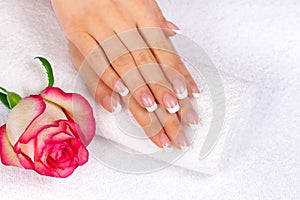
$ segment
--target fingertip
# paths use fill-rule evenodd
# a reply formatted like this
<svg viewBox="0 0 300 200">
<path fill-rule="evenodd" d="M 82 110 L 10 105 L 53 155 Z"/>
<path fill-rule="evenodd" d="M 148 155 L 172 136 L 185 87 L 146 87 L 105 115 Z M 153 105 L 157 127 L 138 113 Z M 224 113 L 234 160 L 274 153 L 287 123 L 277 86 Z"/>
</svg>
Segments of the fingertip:
<svg viewBox="0 0 300 200">
<path fill-rule="evenodd" d="M 162 28 L 164 33 L 167 37 L 171 37 L 176 35 L 176 33 L 172 30 L 167 27 L 160 27 Z"/>
<path fill-rule="evenodd" d="M 123 97 L 127 96 L 129 94 L 129 90 L 125 85 L 122 80 L 118 80 L 114 82 L 114 91 L 115 91 L 121 95 Z"/>
<path fill-rule="evenodd" d="M 178 26 L 171 22 L 169 21 L 167 21 L 165 22 L 167 27 L 172 30 L 176 31 L 180 31 L 180 28 Z"/>
<path fill-rule="evenodd" d="M 180 100 L 184 99 L 188 97 L 188 90 L 186 86 L 185 81 L 182 80 L 178 78 L 177 78 L 173 80 L 171 84 L 172 84 L 173 89 L 176 94 L 177 98 Z"/>
<path fill-rule="evenodd" d="M 160 132 L 148 138 L 156 145 L 156 146 L 163 149 L 163 148 L 167 148 L 166 147 L 171 145 L 171 142 L 166 134 L 164 130 L 161 130 Z"/>
<path fill-rule="evenodd" d="M 193 82 L 190 86 L 191 93 L 194 98 L 200 98 L 201 94 L 200 92 L 201 92 L 198 86 L 194 83 Z"/>
<path fill-rule="evenodd" d="M 179 27 L 173 23 L 169 21 L 166 21 L 165 24 L 166 27 L 164 27 L 168 30 L 167 33 L 168 36 L 173 36 L 177 34 L 182 34 L 182 33 Z"/>
<path fill-rule="evenodd" d="M 153 96 L 150 92 L 144 92 L 140 97 L 140 102 L 143 107 L 149 112 L 154 112 L 157 108 L 158 107 Z"/>
<path fill-rule="evenodd" d="M 121 103 L 120 105 L 120 100 L 113 95 L 111 96 L 105 96 L 102 101 L 103 108 L 109 112 L 113 114 L 116 114 L 121 112 L 122 108 Z"/>
<path fill-rule="evenodd" d="M 181 33 L 179 29 L 176 25 L 172 25 L 172 23 L 167 21 L 163 21 L 165 22 L 162 22 L 160 26 L 166 36 L 169 37 L 176 36 L 174 35 L 179 34 Z"/>
<path fill-rule="evenodd" d="M 175 96 L 169 93 L 168 93 L 164 95 L 163 100 L 164 106 L 167 111 L 172 114 L 173 114 L 179 111 L 180 110 L 180 106 L 178 101 L 176 97 L 173 97 Z"/>
</svg>

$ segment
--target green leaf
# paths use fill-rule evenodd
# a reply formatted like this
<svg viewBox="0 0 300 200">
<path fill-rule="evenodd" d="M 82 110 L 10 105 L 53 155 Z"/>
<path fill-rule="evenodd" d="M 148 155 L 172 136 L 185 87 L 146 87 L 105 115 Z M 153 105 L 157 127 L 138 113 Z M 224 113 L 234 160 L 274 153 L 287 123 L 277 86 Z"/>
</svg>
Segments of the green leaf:
<svg viewBox="0 0 300 200">
<path fill-rule="evenodd" d="M 14 92 L 8 91 L 4 88 L 0 86 L 0 90 L 1 90 L 4 92 L 0 92 L 0 100 L 7 108 L 11 109 L 15 107 L 19 102 L 22 98 L 21 96 Z"/>
<path fill-rule="evenodd" d="M 7 95 L 1 92 L 0 93 L 0 101 L 9 109 L 11 109 L 9 103 L 7 99 Z"/>
<path fill-rule="evenodd" d="M 1 90 L 6 93 L 7 93 L 7 90 L 4 88 L 0 86 L 0 90 Z"/>
<path fill-rule="evenodd" d="M 51 65 L 48 60 L 42 57 L 36 57 L 33 59 L 39 59 L 42 63 L 46 70 L 48 77 L 48 86 L 53 86 L 54 84 L 54 78 L 53 71 Z"/>
<path fill-rule="evenodd" d="M 22 98 L 21 96 L 13 92 L 7 92 L 7 100 L 9 104 L 11 110 L 12 109 L 19 103 L 19 102 Z"/>
</svg>

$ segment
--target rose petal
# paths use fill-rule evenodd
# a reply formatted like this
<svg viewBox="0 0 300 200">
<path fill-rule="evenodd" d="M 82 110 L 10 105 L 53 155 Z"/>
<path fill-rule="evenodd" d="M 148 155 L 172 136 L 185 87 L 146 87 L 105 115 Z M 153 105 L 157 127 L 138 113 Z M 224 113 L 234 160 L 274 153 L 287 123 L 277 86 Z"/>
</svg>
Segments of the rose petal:
<svg viewBox="0 0 300 200">
<path fill-rule="evenodd" d="M 56 172 L 58 173 L 58 177 L 63 178 L 65 178 L 71 175 L 78 166 L 79 165 L 75 165 L 68 168 L 64 169 L 57 169 Z"/>
<path fill-rule="evenodd" d="M 2 125 L 4 126 L 0 127 L 0 156 L 1 162 L 5 165 L 11 166 L 22 167 L 15 152 L 14 153 L 13 148 L 7 136 L 6 131 L 6 125 Z"/>
<path fill-rule="evenodd" d="M 50 168 L 47 166 L 42 162 L 35 162 L 35 171 L 40 174 L 42 175 L 54 177 L 60 177 L 58 173 L 54 170 L 51 168 Z"/>
<path fill-rule="evenodd" d="M 51 142 L 60 143 L 73 138 L 75 137 L 68 134 L 60 132 L 58 133 L 51 138 Z"/>
<path fill-rule="evenodd" d="M 62 107 L 74 120 L 80 127 L 80 128 L 82 132 L 81 134 L 79 130 L 80 135 L 79 135 L 84 145 L 86 146 L 90 143 L 93 138 L 95 134 L 95 129 L 96 127 L 92 109 L 90 105 L 87 100 L 80 95 L 79 94 L 71 93 L 66 93 L 61 90 L 61 89 L 53 87 L 48 87 L 41 95 L 43 98 L 56 104 Z"/>
<path fill-rule="evenodd" d="M 61 107 L 51 102 L 49 102 L 45 101 L 46 108 L 45 108 L 44 112 L 33 121 L 31 123 L 27 128 L 19 140 L 19 142 L 26 144 L 27 143 L 32 139 L 35 138 L 40 131 L 50 126 L 54 125 L 57 120 L 66 120 L 67 118 Z"/>
<path fill-rule="evenodd" d="M 26 144 L 22 144 L 24 143 L 17 142 L 13 148 L 15 153 L 18 154 L 23 154 L 30 158 L 32 162 L 34 162 L 35 146 L 36 141 L 35 140 L 31 140 Z"/>
<path fill-rule="evenodd" d="M 70 129 L 70 125 L 71 127 L 75 123 L 64 120 L 58 120 L 52 125 L 47 126 L 37 134 L 37 141 L 35 145 L 35 160 L 40 160 L 40 159 L 43 155 L 44 150 L 45 146 L 50 145 L 52 145 L 56 143 L 60 143 L 69 139 L 73 138 L 77 138 L 79 137 L 77 133 L 72 133 Z"/>
<path fill-rule="evenodd" d="M 78 159 L 79 157 L 78 163 L 79 165 L 83 165 L 87 162 L 89 157 L 89 153 L 85 147 L 81 146 L 78 151 Z"/>
<path fill-rule="evenodd" d="M 61 131 L 60 133 L 56 134 L 52 134 L 51 137 L 51 142 L 60 142 L 65 141 L 65 140 L 74 138 L 79 139 L 79 134 L 76 132 L 77 130 L 75 125 L 74 122 L 72 122 L 64 120 L 58 120 L 59 128 Z"/>
<path fill-rule="evenodd" d="M 38 134 L 37 139 L 35 146 L 35 160 L 40 160 L 40 159 L 43 155 L 46 146 L 47 147 L 51 145 L 46 143 L 49 143 L 47 142 L 51 137 L 52 134 L 57 134 L 64 130 L 60 127 L 49 127 L 43 130 Z"/>
<path fill-rule="evenodd" d="M 24 168 L 27 169 L 34 169 L 34 164 L 31 159 L 32 158 L 30 158 L 24 154 L 22 153 L 18 153 L 20 154 L 17 154 L 19 161 Z"/>
<path fill-rule="evenodd" d="M 8 137 L 13 145 L 18 141 L 20 137 L 24 132 L 30 123 L 43 113 L 46 107 L 46 105 L 43 100 L 40 96 L 32 96 L 24 98 L 12 109 L 8 116 L 7 125 L 7 129 Z"/>
<path fill-rule="evenodd" d="M 78 164 L 73 165 L 67 168 L 62 169 L 56 168 L 53 166 L 56 164 L 48 163 L 46 166 L 46 163 L 42 162 L 36 162 L 35 164 L 35 168 L 36 172 L 42 175 L 50 176 L 54 177 L 65 178 L 71 175 L 78 166 Z"/>
</svg>

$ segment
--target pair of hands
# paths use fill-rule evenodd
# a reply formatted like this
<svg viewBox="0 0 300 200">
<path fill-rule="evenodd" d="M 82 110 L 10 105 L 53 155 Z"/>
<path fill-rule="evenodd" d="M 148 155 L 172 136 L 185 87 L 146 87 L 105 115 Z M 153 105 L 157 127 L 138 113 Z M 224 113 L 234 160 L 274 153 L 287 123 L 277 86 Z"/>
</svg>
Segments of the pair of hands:
<svg viewBox="0 0 300 200">
<path fill-rule="evenodd" d="M 78 0 L 52 0 L 52 5 L 58 19 L 70 42 L 70 49 L 74 64 L 86 83 L 90 91 L 98 102 L 108 111 L 114 113 L 121 111 L 121 99 L 123 100 L 150 139 L 159 147 L 167 148 L 173 145 L 181 149 L 190 144 L 184 132 L 180 121 L 193 128 L 199 123 L 199 118 L 187 96 L 199 97 L 200 92 L 195 82 L 181 60 L 168 37 L 176 34 L 178 27 L 165 19 L 155 0 L 88 0 L 84 1 Z"/>
</svg>

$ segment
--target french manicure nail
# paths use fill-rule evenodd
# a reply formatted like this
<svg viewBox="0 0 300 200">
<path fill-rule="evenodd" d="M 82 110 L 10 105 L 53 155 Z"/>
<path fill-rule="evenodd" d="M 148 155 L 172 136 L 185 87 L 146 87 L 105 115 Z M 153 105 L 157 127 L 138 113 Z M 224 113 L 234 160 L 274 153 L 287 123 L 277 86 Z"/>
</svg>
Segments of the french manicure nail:
<svg viewBox="0 0 300 200">
<path fill-rule="evenodd" d="M 182 34 L 182 32 L 181 32 L 179 27 L 173 23 L 169 21 L 166 22 L 166 23 L 168 27 L 169 28 L 174 32 L 177 34 Z"/>
<path fill-rule="evenodd" d="M 176 98 L 175 98 L 170 94 L 166 94 L 163 99 L 164 104 L 169 113 L 171 113 L 172 114 L 177 112 L 178 110 L 179 112 L 180 107 Z"/>
<path fill-rule="evenodd" d="M 129 90 L 128 89 L 124 84 L 123 82 L 119 80 L 120 81 L 116 81 L 115 84 L 114 90 L 120 94 L 120 95 L 124 97 L 125 95 L 126 97 L 129 93 Z"/>
<path fill-rule="evenodd" d="M 145 107 L 146 108 L 148 112 L 152 112 L 156 110 L 157 109 L 157 105 L 153 97 L 147 93 L 144 93 L 141 97 L 142 102 Z"/>
<path fill-rule="evenodd" d="M 172 83 L 172 85 L 178 99 L 184 99 L 188 97 L 188 91 L 186 87 L 186 85 L 183 81 L 179 79 L 175 79 Z"/>
<path fill-rule="evenodd" d="M 179 133 L 178 134 L 177 139 L 180 145 L 181 150 L 185 151 L 186 150 L 188 149 L 190 144 L 187 138 L 186 137 L 184 132 L 182 131 Z"/>
<path fill-rule="evenodd" d="M 198 85 L 194 85 L 194 84 L 190 86 L 190 88 L 192 92 L 193 97 L 195 98 L 199 98 L 201 95 L 199 90 L 197 86 Z"/>
<path fill-rule="evenodd" d="M 162 133 L 160 136 L 160 141 L 164 150 L 168 152 L 171 150 L 171 143 L 169 139 L 165 133 Z"/>
<path fill-rule="evenodd" d="M 116 99 L 114 98 L 116 97 L 110 96 L 105 96 L 103 99 L 103 105 L 107 107 L 111 107 L 112 113 L 113 114 L 120 113 L 122 109 L 122 107 L 118 100 Z"/>
<path fill-rule="evenodd" d="M 113 113 L 111 114 L 116 114 L 121 112 L 122 111 L 122 107 L 120 103 L 119 102 L 115 102 L 117 103 L 113 106 Z"/>
<path fill-rule="evenodd" d="M 198 128 L 199 123 L 199 119 L 198 114 L 193 110 L 191 110 L 187 112 L 186 117 L 187 122 L 190 128 L 192 128 L 194 130 Z"/>
<path fill-rule="evenodd" d="M 173 28 L 172 32 L 173 31 L 177 34 L 181 34 L 183 33 L 179 30 L 174 30 Z"/>
</svg>

